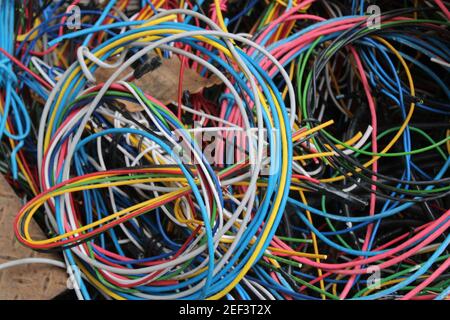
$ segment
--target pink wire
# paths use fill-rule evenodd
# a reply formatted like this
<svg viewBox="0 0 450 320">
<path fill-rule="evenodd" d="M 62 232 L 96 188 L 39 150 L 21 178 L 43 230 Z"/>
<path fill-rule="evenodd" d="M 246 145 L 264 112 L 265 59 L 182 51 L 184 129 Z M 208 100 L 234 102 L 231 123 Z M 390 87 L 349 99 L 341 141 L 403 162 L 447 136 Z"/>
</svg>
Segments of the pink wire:
<svg viewBox="0 0 450 320">
<path fill-rule="evenodd" d="M 425 280 L 407 294 L 398 300 L 408 300 L 415 296 L 424 288 L 431 283 L 450 267 L 450 258 L 447 258 L 445 262 L 437 269 Z"/>
<path fill-rule="evenodd" d="M 355 60 L 358 71 L 360 75 L 362 84 L 367 98 L 371 116 L 372 136 L 371 138 L 372 142 L 372 153 L 378 153 L 377 136 L 377 117 L 375 103 L 373 97 L 371 93 L 369 84 L 360 58 L 357 52 L 353 46 L 349 46 L 350 50 Z M 374 193 L 376 190 L 376 185 L 372 184 L 371 189 L 373 191 L 370 196 L 369 215 L 372 216 L 375 214 L 376 202 L 376 194 Z M 343 290 L 340 295 L 340 299 L 345 299 L 353 285 L 357 275 L 353 275 L 346 284 Z M 372 223 L 367 226 L 367 230 L 362 248 L 362 251 L 367 251 L 373 229 L 373 225 Z M 378 168 L 377 161 L 374 161 L 372 165 L 372 171 L 377 174 Z M 376 182 L 377 180 L 376 174 L 372 176 L 372 181 Z M 359 270 L 361 266 L 357 266 L 355 270 Z"/>
<path fill-rule="evenodd" d="M 350 268 L 358 265 L 369 264 L 392 256 L 418 241 L 419 241 L 429 233 L 428 237 L 416 246 L 401 255 L 397 256 L 377 266 L 383 269 L 400 262 L 412 255 L 441 235 L 450 225 L 450 210 L 448 210 L 440 217 L 431 223 L 425 228 L 415 235 L 396 247 L 374 256 L 363 259 L 357 259 L 348 262 L 335 264 L 325 263 L 319 263 L 307 258 L 295 256 L 290 257 L 295 261 L 312 266 L 313 267 L 328 270 L 334 270 L 334 273 L 347 274 L 359 274 L 366 273 L 368 269 L 352 270 L 346 270 L 343 268 Z M 292 250 L 292 248 L 284 243 L 279 243 L 282 249 Z M 435 230 L 432 230 L 441 224 L 443 225 Z"/>
<path fill-rule="evenodd" d="M 450 12 L 441 0 L 434 0 L 434 1 L 437 5 L 443 12 L 448 20 L 450 20 Z"/>
</svg>

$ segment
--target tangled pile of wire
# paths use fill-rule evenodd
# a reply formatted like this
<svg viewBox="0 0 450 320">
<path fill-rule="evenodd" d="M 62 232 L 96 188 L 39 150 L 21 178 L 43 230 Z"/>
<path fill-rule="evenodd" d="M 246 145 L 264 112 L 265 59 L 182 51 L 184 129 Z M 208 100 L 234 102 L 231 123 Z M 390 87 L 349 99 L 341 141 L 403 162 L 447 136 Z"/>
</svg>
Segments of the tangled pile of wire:
<svg viewBox="0 0 450 320">
<path fill-rule="evenodd" d="M 449 9 L 444 1 L 317 1 L 311 0 L 243 1 L 112 1 L 85 5 L 83 1 L 26 1 L 0 0 L 0 170 L 26 203 L 17 215 L 13 227 L 18 241 L 36 250 L 60 252 L 65 263 L 46 259 L 8 262 L 3 268 L 31 262 L 43 262 L 67 268 L 79 299 L 138 299 L 448 299 L 450 292 L 449 254 L 450 198 Z M 197 90 L 184 89 L 192 73 L 200 80 L 214 82 Z M 47 233 L 47 239 L 33 239 L 29 226 L 35 219 Z M 176 89 L 161 86 L 170 75 L 160 70 L 176 66 Z M 158 98 L 159 91 L 175 89 L 176 95 L 167 101 Z"/>
</svg>

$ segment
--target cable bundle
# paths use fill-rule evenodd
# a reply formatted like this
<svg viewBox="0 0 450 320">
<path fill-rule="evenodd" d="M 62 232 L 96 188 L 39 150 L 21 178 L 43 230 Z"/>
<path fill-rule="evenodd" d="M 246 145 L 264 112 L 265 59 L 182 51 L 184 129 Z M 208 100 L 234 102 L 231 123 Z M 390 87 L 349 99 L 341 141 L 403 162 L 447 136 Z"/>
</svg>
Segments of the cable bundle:
<svg viewBox="0 0 450 320">
<path fill-rule="evenodd" d="M 78 298 L 158 299 L 445 299 L 449 293 L 449 168 L 450 138 L 448 72 L 448 10 L 442 1 L 427 2 L 423 7 L 411 0 L 406 7 L 379 0 L 381 14 L 375 27 L 364 1 L 251 1 L 241 4 L 217 1 L 144 1 L 136 10 L 126 1 L 110 1 L 100 9 L 82 6 L 79 30 L 66 30 L 72 7 L 50 3 L 33 12 L 31 2 L 22 4 L 22 21 L 16 26 L 16 46 L 2 37 L 5 69 L 0 101 L 12 101 L 14 120 L 5 134 L 12 139 L 2 139 L 2 169 L 20 195 L 29 199 L 16 218 L 14 228 L 18 240 L 33 249 L 61 251 Z M 177 96 L 165 103 L 137 84 L 151 74 L 169 78 L 168 74 L 158 73 L 172 61 L 177 61 Z M 206 79 L 216 79 L 213 85 L 194 92 L 183 90 L 188 70 Z M 34 218 L 48 231 L 48 239 L 32 239 L 28 226 Z M 22 134 L 11 138 L 11 128 Z M 14 4 L 2 2 L 11 11 Z"/>
</svg>

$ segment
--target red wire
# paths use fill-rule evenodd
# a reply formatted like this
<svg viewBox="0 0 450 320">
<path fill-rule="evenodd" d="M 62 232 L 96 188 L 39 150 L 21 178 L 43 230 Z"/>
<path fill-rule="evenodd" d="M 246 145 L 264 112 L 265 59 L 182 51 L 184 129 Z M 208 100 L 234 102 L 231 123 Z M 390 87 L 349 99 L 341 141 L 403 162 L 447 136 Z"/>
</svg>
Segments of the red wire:
<svg viewBox="0 0 450 320">
<path fill-rule="evenodd" d="M 21 62 L 14 57 L 2 48 L 0 46 L 0 52 L 4 54 L 6 56 L 12 61 L 31 75 L 40 83 L 48 89 L 51 90 L 52 88 L 53 87 L 49 84 L 39 76 L 27 67 Z"/>
</svg>

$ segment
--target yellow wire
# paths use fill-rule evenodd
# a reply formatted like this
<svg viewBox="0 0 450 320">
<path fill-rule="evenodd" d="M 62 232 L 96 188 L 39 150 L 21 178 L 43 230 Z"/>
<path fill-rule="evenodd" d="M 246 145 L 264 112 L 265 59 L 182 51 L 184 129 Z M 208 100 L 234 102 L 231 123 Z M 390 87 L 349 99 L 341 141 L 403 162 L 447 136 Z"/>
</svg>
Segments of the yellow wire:
<svg viewBox="0 0 450 320">
<path fill-rule="evenodd" d="M 333 124 L 334 124 L 334 120 L 330 120 L 328 121 L 310 129 L 300 133 L 294 136 L 292 140 L 294 142 L 301 139 L 302 138 L 312 134 L 324 128 Z"/>
<path fill-rule="evenodd" d="M 114 186 L 129 185 L 131 181 L 116 181 L 118 182 L 104 183 L 93 185 L 82 186 L 71 188 L 67 190 L 57 190 L 44 196 L 38 200 L 32 203 L 34 207 L 30 210 L 28 207 L 29 212 L 24 223 L 24 232 L 25 238 L 29 243 L 36 244 L 47 244 L 55 242 L 83 232 L 89 229 L 100 225 L 120 217 L 130 212 L 158 202 L 177 195 L 178 195 L 190 189 L 188 187 L 180 188 L 180 189 L 140 203 L 127 208 L 105 217 L 90 224 L 58 236 L 49 239 L 37 241 L 32 240 L 29 233 L 29 225 L 33 216 L 42 204 L 51 198 L 71 192 L 74 192 L 99 188 L 105 188 Z M 133 184 L 140 183 L 151 182 L 152 178 L 149 179 L 139 179 L 133 180 Z"/>
<path fill-rule="evenodd" d="M 303 160 L 315 158 L 325 157 L 329 156 L 333 156 L 334 154 L 334 152 L 324 152 L 320 153 L 315 153 L 303 155 L 298 156 L 294 156 L 293 159 L 294 160 Z"/>
<path fill-rule="evenodd" d="M 39 30 L 37 28 L 41 23 L 40 19 L 38 18 L 36 18 L 33 28 L 26 33 L 24 34 L 18 35 L 16 38 L 16 40 L 20 42 L 25 41 L 26 38 L 28 40 L 26 41 L 31 41 L 35 39 L 39 34 Z M 28 38 L 26 37 L 29 35 L 30 35 Z"/>
<path fill-rule="evenodd" d="M 228 32 L 227 28 L 225 24 L 224 20 L 220 6 L 220 0 L 214 0 L 215 7 L 218 20 L 218 23 L 220 27 L 224 32 Z"/>
<path fill-rule="evenodd" d="M 290 66 L 289 75 L 291 82 L 293 79 L 295 68 L 295 64 L 293 61 Z M 288 86 L 286 86 L 283 91 L 282 96 L 282 97 L 284 101 L 288 92 Z"/>
<path fill-rule="evenodd" d="M 311 235 L 312 240 L 313 244 L 314 254 L 319 255 L 318 243 L 317 240 L 316 236 L 314 232 L 312 232 Z M 313 225 L 313 222 L 311 214 L 309 210 L 306 210 L 306 212 L 307 218 L 310 224 Z M 301 191 L 300 190 L 300 195 L 302 202 L 306 205 L 308 205 L 307 200 L 303 192 Z M 325 287 L 324 280 L 322 279 L 321 278 L 319 282 L 321 290 L 325 291 Z M 318 277 L 321 277 L 323 273 L 321 268 L 317 268 Z M 322 293 L 321 296 L 323 300 L 326 300 L 326 296 Z M 320 264 L 320 259 L 316 257 L 316 262 Z"/>
</svg>

